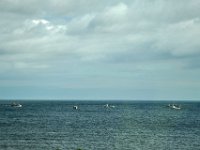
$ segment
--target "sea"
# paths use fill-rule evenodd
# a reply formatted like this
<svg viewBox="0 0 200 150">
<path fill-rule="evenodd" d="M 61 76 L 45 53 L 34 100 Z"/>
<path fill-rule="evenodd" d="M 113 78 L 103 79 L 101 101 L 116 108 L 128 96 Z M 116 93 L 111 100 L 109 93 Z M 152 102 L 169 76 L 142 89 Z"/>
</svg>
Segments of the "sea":
<svg viewBox="0 0 200 150">
<path fill-rule="evenodd" d="M 127 101 L 59 101 L 15 101 L 23 106 L 19 108 L 15 107 L 11 107 L 11 101 L 6 101 L 0 100 L 0 150 L 200 150 L 200 102 L 182 101 Z M 180 105 L 181 109 L 174 109 L 166 106 L 173 103 Z M 78 106 L 78 109 L 74 109 L 73 106 Z"/>
</svg>

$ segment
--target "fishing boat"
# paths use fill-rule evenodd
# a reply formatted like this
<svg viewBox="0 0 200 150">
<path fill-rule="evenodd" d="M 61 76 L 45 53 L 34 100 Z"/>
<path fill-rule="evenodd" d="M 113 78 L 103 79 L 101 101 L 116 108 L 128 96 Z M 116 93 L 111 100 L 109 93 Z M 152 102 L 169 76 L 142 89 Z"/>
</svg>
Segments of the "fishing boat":
<svg viewBox="0 0 200 150">
<path fill-rule="evenodd" d="M 78 108 L 78 106 L 72 106 L 74 107 L 72 108 L 77 110 Z"/>
<path fill-rule="evenodd" d="M 182 108 L 180 106 L 173 104 L 169 104 L 168 107 L 174 109 L 180 110 Z"/>
<path fill-rule="evenodd" d="M 11 107 L 22 107 L 22 105 L 18 103 L 13 102 L 11 105 Z"/>
<path fill-rule="evenodd" d="M 104 107 L 109 108 L 109 104 L 105 104 Z"/>
<path fill-rule="evenodd" d="M 115 108 L 115 106 L 113 105 L 105 104 L 104 107 L 109 108 Z"/>
</svg>

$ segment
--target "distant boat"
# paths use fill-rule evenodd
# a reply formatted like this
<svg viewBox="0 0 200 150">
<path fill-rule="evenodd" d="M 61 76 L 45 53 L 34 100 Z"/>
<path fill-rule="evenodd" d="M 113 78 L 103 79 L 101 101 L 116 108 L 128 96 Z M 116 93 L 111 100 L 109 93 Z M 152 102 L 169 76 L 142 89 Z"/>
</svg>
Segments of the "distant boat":
<svg viewBox="0 0 200 150">
<path fill-rule="evenodd" d="M 109 104 L 105 104 L 104 107 L 109 108 Z"/>
<path fill-rule="evenodd" d="M 109 108 L 115 108 L 115 106 L 113 105 L 105 104 L 104 107 Z"/>
<path fill-rule="evenodd" d="M 22 107 L 22 105 L 18 103 L 13 102 L 11 105 L 11 107 Z"/>
<path fill-rule="evenodd" d="M 72 108 L 77 110 L 78 108 L 78 106 L 72 106 L 74 107 Z"/>
<path fill-rule="evenodd" d="M 114 108 L 116 107 L 113 105 L 109 107 Z"/>
<path fill-rule="evenodd" d="M 180 106 L 173 104 L 169 104 L 168 107 L 174 109 L 180 110 L 182 108 Z"/>
</svg>

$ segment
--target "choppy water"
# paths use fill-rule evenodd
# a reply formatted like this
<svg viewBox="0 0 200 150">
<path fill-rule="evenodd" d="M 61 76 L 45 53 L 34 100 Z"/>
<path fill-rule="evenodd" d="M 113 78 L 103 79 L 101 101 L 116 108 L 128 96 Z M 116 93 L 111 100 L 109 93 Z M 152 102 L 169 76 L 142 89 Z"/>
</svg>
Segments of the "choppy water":
<svg viewBox="0 0 200 150">
<path fill-rule="evenodd" d="M 23 101 L 19 102 L 24 106 L 21 108 L 16 108 L 10 107 L 10 101 L 0 101 L 0 150 L 76 150 L 78 149 L 87 150 L 168 150 L 180 149 L 181 150 L 200 150 L 200 102 L 178 102 L 182 105 L 182 110 L 175 110 L 165 107 L 169 102 L 134 102 L 116 101 L 105 102 L 99 101 L 93 102 L 87 101 L 83 102 L 77 101 L 73 102 L 65 101 Z M 103 105 L 108 103 L 117 107 L 114 108 L 105 108 Z M 73 105 L 78 105 L 79 109 L 74 111 Z"/>
</svg>

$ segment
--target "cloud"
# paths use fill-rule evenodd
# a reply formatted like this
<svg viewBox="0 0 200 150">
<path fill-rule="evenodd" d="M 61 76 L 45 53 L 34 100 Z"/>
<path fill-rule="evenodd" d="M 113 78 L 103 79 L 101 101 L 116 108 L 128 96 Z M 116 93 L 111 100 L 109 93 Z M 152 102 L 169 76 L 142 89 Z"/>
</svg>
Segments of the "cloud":
<svg viewBox="0 0 200 150">
<path fill-rule="evenodd" d="M 198 41 L 199 40 L 193 37 L 197 37 L 200 35 L 199 31 L 200 27 L 200 23 L 199 18 L 195 18 L 193 19 L 181 22 L 174 24 L 169 25 L 167 28 L 159 33 L 166 36 L 159 36 L 161 37 L 158 43 L 159 46 L 163 48 L 163 47 L 168 49 L 171 53 L 172 55 L 177 56 L 188 56 L 193 55 L 200 54 L 200 50 L 199 49 L 200 45 Z"/>
<path fill-rule="evenodd" d="M 88 88 L 97 87 L 102 83 L 101 88 L 106 87 L 117 87 L 117 85 L 123 85 L 133 89 L 133 85 L 128 83 L 135 83 L 139 86 L 139 82 L 143 83 L 144 89 L 151 87 L 144 85 L 143 80 L 153 85 L 148 79 L 154 76 L 158 77 L 167 75 L 170 70 L 170 72 L 181 71 L 175 73 L 174 78 L 166 80 L 176 80 L 182 71 L 185 73 L 189 70 L 199 73 L 199 65 L 198 60 L 200 56 L 200 46 L 199 42 L 200 30 L 200 2 L 197 0 L 180 0 L 176 1 L 172 0 L 165 1 L 161 0 L 155 0 L 151 1 L 147 0 L 127 0 L 123 1 L 119 0 L 108 1 L 104 0 L 100 1 L 95 0 L 91 1 L 85 0 L 74 1 L 70 0 L 62 1 L 49 0 L 45 1 L 33 0 L 28 1 L 22 0 L 17 0 L 13 1 L 7 0 L 2 0 L 0 3 L 0 58 L 1 74 L 12 72 L 18 76 L 31 76 L 43 72 L 47 77 L 55 76 L 66 81 L 65 77 L 73 78 L 71 85 L 78 85 L 75 87 L 82 87 L 74 80 L 78 80 L 82 83 L 86 84 L 80 76 L 82 75 L 88 79 L 93 78 L 90 84 L 88 80 Z M 148 76 L 152 71 L 158 73 L 153 75 Z M 127 81 L 120 79 L 129 76 Z M 80 78 L 73 79 L 76 74 Z M 106 79 L 98 78 L 103 75 Z M 160 83 L 164 78 L 159 78 Z M 110 76 L 116 76 L 116 78 L 110 78 Z"/>
<path fill-rule="evenodd" d="M 145 55 L 147 47 L 149 52 L 146 57 L 151 53 L 154 53 L 160 55 L 160 53 L 169 53 L 173 56 L 196 54 L 198 50 L 199 45 L 197 40 L 193 40 L 193 36 L 199 36 L 199 21 L 197 13 L 197 1 L 186 2 L 177 6 L 175 10 L 172 6 L 176 2 L 172 1 L 165 2 L 156 0 L 151 2 L 147 1 L 135 1 L 131 3 L 127 0 L 125 4 L 117 0 L 114 4 L 105 5 L 100 9 L 91 8 L 92 12 L 89 12 L 87 8 L 83 14 L 79 11 L 75 11 L 77 14 L 69 20 L 66 20 L 61 23 L 53 18 L 48 18 L 47 13 L 53 14 L 48 10 L 54 6 L 55 7 L 54 11 L 58 11 L 58 8 L 66 8 L 66 12 L 78 5 L 71 1 L 61 2 L 50 1 L 48 6 L 44 8 L 44 13 L 34 14 L 29 17 L 33 19 L 18 20 L 19 24 L 9 30 L 11 32 L 1 39 L 11 39 L 2 45 L 2 49 L 14 52 L 16 47 L 17 51 L 34 53 L 48 51 L 51 53 L 65 53 L 69 51 L 78 56 L 83 57 L 83 60 L 90 60 L 90 57 L 94 57 L 91 60 L 98 59 L 105 59 L 108 55 L 108 60 L 111 55 L 115 56 L 116 53 L 141 54 Z M 32 1 L 27 4 L 20 5 L 18 0 L 13 5 L 7 8 L 7 12 L 17 8 L 25 7 L 31 4 L 40 9 L 44 6 L 42 2 L 40 6 L 37 2 Z M 195 10 L 193 13 L 188 13 L 184 16 L 180 15 L 174 15 L 177 11 L 182 13 L 186 7 L 188 11 Z M 3 3 L 8 5 L 11 1 L 3 1 Z M 63 48 L 55 50 L 58 45 Z M 188 41 L 191 40 L 186 46 L 186 41 Z M 87 2 L 83 7 L 87 4 L 93 2 Z M 10 24 L 15 23 L 10 20 Z M 24 45 L 24 40 L 27 44 Z M 82 3 L 86 1 L 79 1 Z M 55 16 L 57 13 L 53 12 Z M 164 12 L 167 8 L 165 15 Z M 20 39 L 16 38 L 20 36 Z"/>
</svg>

